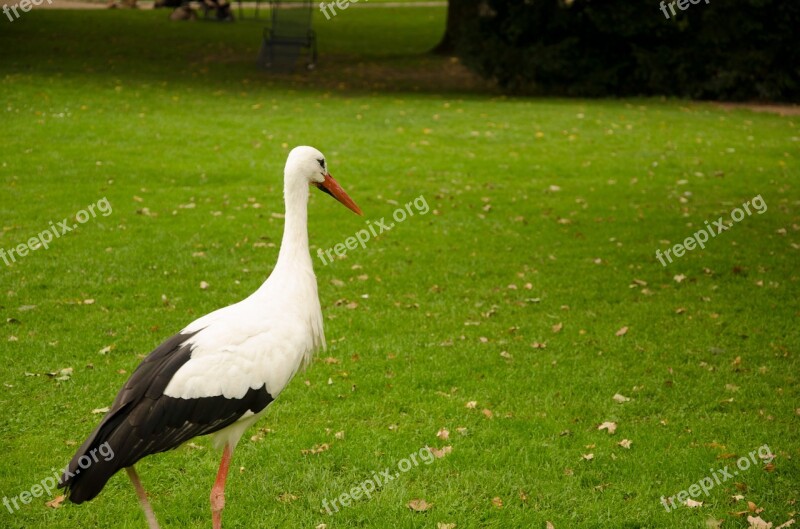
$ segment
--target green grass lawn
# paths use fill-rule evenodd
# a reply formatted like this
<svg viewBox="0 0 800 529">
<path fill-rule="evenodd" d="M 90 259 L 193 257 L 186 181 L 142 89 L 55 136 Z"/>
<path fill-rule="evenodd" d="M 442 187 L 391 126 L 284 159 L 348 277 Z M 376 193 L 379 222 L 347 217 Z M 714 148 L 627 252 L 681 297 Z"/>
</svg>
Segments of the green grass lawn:
<svg viewBox="0 0 800 529">
<path fill-rule="evenodd" d="M 800 247 L 798 119 L 681 101 L 517 99 L 502 97 L 448 59 L 420 56 L 440 38 L 444 8 L 351 9 L 330 21 L 318 20 L 321 66 L 310 74 L 272 76 L 254 68 L 262 24 L 169 23 L 166 11 L 31 12 L 1 28 L 0 81 L 3 141 L 0 159 L 0 247 L 8 250 L 105 197 L 113 209 L 8 266 L 0 262 L 2 297 L 0 389 L 0 495 L 15 497 L 66 464 L 139 361 L 155 346 L 198 316 L 249 295 L 271 273 L 282 231 L 282 167 L 290 147 L 309 143 L 326 153 L 332 173 L 366 213 L 362 220 L 320 192 L 312 194 L 309 225 L 312 250 L 329 248 L 422 195 L 431 210 L 414 216 L 327 267 L 315 259 L 329 347 L 308 371 L 298 375 L 261 424 L 246 433 L 235 454 L 224 517 L 226 528 L 314 527 L 491 528 L 629 528 L 686 527 L 745 528 L 749 500 L 776 526 L 794 516 L 800 496 L 800 380 L 798 376 Z M 145 459 L 137 467 L 164 529 L 210 527 L 208 496 L 219 458 L 203 437 L 173 452 Z M 145 527 L 133 490 L 123 472 L 92 503 L 48 508 L 41 496 L 12 514 L 0 507 L 0 527 Z M 321 506 L 426 446 L 452 450 L 434 462 L 413 467 L 373 494 L 329 516 Z M 775 456 L 713 487 L 699 508 L 666 511 L 660 502 L 767 444 Z M 749 217 L 664 268 L 654 256 L 760 194 L 769 209 Z M 433 504 L 425 513 L 406 507 L 415 498 Z M 66 381 L 47 375 L 72 367 Z M 615 433 L 597 429 L 604 422 L 616 423 Z"/>
</svg>

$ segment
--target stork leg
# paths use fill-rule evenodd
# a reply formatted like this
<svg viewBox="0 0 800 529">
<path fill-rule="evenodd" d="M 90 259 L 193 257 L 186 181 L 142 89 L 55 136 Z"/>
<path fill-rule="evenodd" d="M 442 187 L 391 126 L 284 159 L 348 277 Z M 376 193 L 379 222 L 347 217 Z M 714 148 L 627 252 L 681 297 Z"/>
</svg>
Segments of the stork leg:
<svg viewBox="0 0 800 529">
<path fill-rule="evenodd" d="M 221 520 L 222 512 L 225 503 L 224 490 L 231 459 L 232 451 L 229 444 L 225 444 L 220 465 L 216 480 L 211 490 L 210 499 L 212 514 L 212 519 L 213 529 L 221 529 Z"/>
<path fill-rule="evenodd" d="M 126 471 L 134 486 L 138 498 L 145 515 L 149 528 L 150 529 L 160 529 L 159 525 L 156 518 L 153 510 L 147 498 L 145 491 L 133 466 L 126 467 Z"/>
</svg>

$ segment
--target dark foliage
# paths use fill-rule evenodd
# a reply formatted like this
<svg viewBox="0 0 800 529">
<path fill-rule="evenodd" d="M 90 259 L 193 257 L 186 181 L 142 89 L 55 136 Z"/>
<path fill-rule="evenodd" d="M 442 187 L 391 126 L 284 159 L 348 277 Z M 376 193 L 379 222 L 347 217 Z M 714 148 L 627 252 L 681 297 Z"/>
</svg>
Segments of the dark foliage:
<svg viewBox="0 0 800 529">
<path fill-rule="evenodd" d="M 676 16 L 665 17 L 657 0 L 484 0 L 477 16 L 463 19 L 457 49 L 466 64 L 511 92 L 580 96 L 620 96 L 661 94 L 702 99 L 709 98 L 735 100 L 800 100 L 800 3 L 795 0 L 712 0 L 691 4 L 683 12 L 675 4 Z"/>
</svg>

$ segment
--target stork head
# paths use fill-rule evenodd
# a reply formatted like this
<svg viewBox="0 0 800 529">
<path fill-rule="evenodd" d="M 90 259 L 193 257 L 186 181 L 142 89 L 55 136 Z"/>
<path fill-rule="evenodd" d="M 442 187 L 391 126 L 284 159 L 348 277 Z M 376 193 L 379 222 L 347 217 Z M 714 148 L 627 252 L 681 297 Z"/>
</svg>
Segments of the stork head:
<svg viewBox="0 0 800 529">
<path fill-rule="evenodd" d="M 328 171 L 327 163 L 323 154 L 315 148 L 307 146 L 297 146 L 289 154 L 285 168 L 285 179 L 305 179 L 308 185 L 313 185 L 334 198 L 358 215 L 364 215 L 360 209 Z"/>
</svg>

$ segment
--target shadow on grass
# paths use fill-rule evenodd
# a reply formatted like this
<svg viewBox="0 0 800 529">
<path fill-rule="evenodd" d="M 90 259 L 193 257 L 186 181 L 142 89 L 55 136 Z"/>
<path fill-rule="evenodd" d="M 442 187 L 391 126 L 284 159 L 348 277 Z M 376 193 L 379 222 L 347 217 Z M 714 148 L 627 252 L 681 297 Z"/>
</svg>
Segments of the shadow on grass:
<svg viewBox="0 0 800 529">
<path fill-rule="evenodd" d="M 92 10 L 72 11 L 42 10 L 29 12 L 0 35 L 0 45 L 5 51 L 0 67 L 2 75 L 41 75 L 69 78 L 87 77 L 150 82 L 165 82 L 196 86 L 200 84 L 217 88 L 256 84 L 271 88 L 360 92 L 494 93 L 493 85 L 470 72 L 454 58 L 436 56 L 428 53 L 440 37 L 444 24 L 444 9 L 418 8 L 352 10 L 330 21 L 319 18 L 314 25 L 318 34 L 320 60 L 316 69 L 310 72 L 301 68 L 293 74 L 279 74 L 259 69 L 256 60 L 266 19 L 247 18 L 232 24 L 206 21 L 172 22 L 167 19 L 168 10 Z"/>
</svg>

